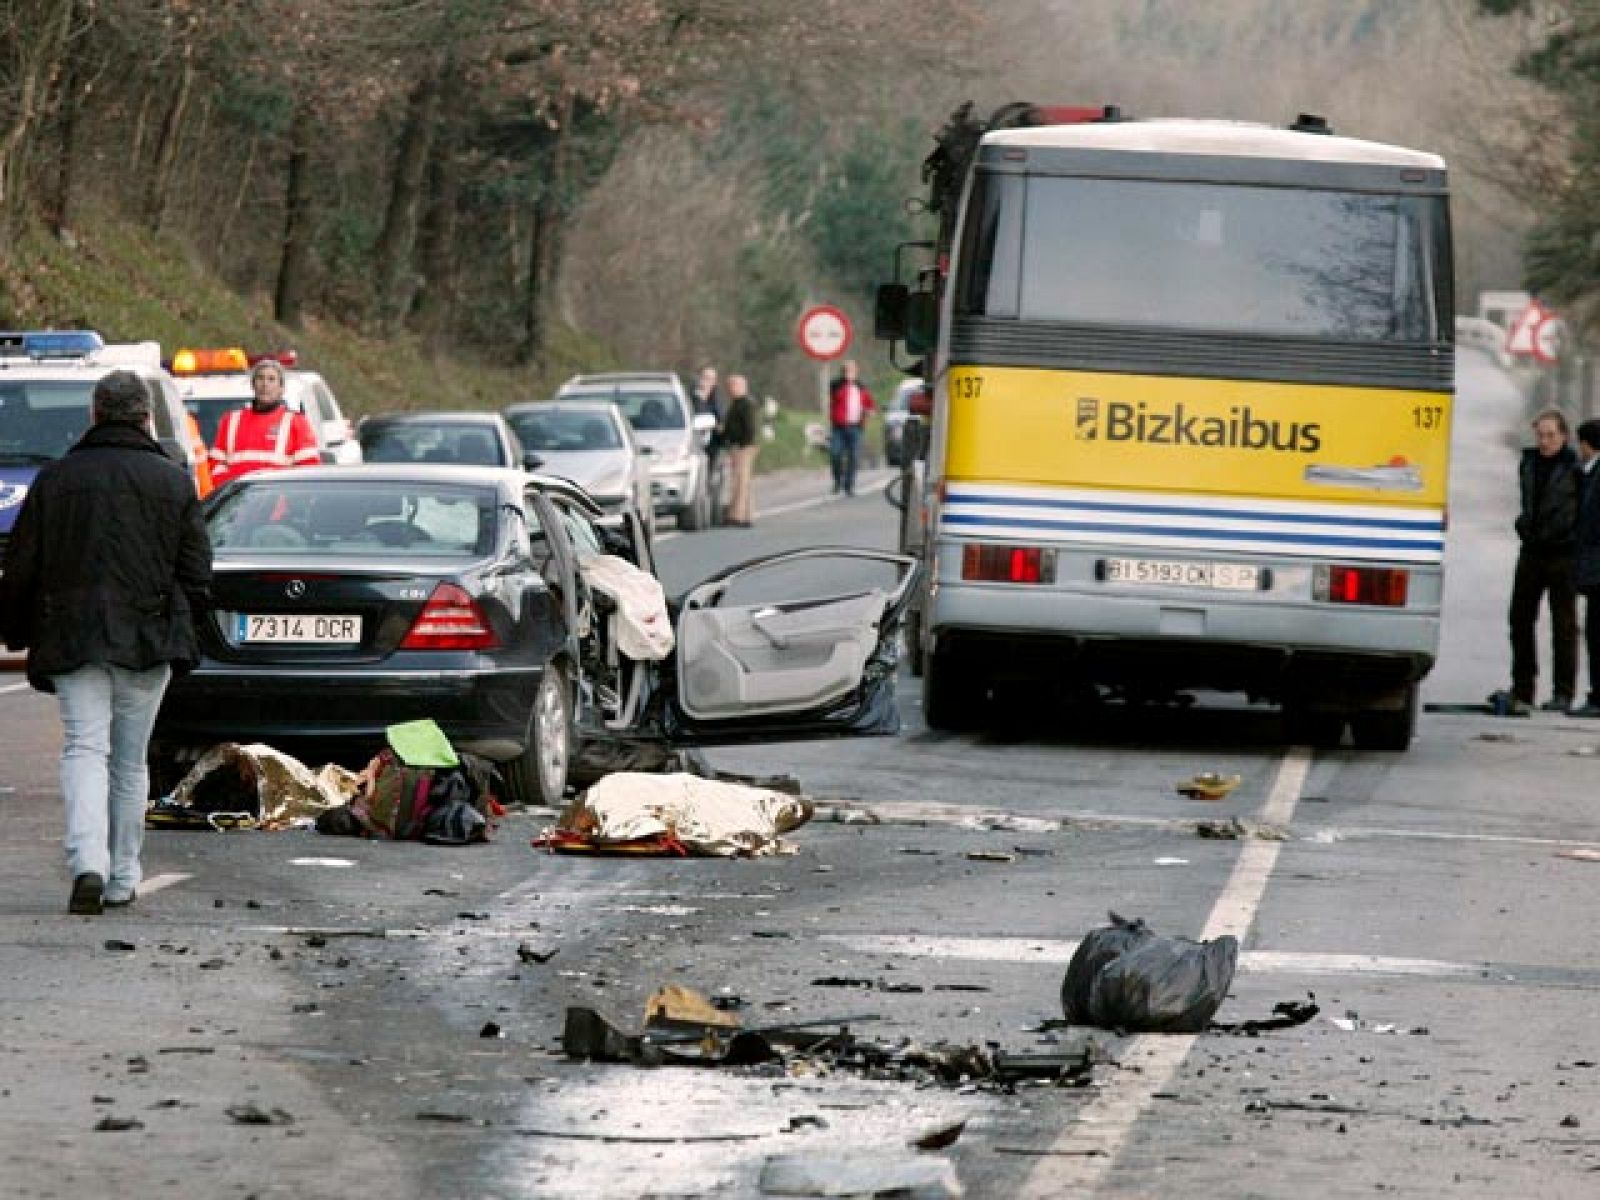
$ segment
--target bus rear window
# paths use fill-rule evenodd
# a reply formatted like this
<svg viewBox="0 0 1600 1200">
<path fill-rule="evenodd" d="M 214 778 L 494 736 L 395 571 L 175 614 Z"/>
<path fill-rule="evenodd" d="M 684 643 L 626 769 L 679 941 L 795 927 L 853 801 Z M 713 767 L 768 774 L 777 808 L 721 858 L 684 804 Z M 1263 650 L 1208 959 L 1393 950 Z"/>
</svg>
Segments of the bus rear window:
<svg viewBox="0 0 1600 1200">
<path fill-rule="evenodd" d="M 1007 245 L 1005 212 L 983 214 L 992 236 L 967 237 L 957 311 L 990 316 L 1168 329 L 1386 342 L 1427 342 L 1441 339 L 1434 275 L 1450 265 L 1431 261 L 1441 248 L 1433 227 L 1444 220 L 1442 199 L 1248 185 L 1052 177 L 1028 178 L 1025 212 L 1013 244 Z"/>
</svg>

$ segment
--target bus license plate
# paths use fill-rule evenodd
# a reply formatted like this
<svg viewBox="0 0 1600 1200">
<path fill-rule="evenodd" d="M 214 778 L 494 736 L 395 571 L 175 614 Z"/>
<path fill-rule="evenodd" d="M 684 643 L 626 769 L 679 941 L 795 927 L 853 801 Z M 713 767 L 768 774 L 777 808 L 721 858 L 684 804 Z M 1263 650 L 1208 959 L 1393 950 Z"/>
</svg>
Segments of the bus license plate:
<svg viewBox="0 0 1600 1200">
<path fill-rule="evenodd" d="M 1123 558 L 1104 559 L 1104 578 L 1109 582 L 1192 587 L 1245 591 L 1258 590 L 1260 581 L 1259 568 L 1255 566 L 1221 562 L 1192 562 Z"/>
<path fill-rule="evenodd" d="M 238 643 L 249 644 L 271 643 L 351 645 L 358 644 L 361 639 L 362 617 L 352 616 L 298 614 L 275 614 L 271 615 L 239 614 L 237 618 L 236 635 Z"/>
</svg>

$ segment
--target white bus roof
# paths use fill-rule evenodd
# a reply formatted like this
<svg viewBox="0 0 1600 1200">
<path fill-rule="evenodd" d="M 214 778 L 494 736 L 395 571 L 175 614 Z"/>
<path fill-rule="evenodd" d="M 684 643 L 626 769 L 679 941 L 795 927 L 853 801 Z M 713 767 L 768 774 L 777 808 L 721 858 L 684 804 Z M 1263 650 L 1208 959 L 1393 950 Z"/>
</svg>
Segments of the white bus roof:
<svg viewBox="0 0 1600 1200">
<path fill-rule="evenodd" d="M 1243 157 L 1388 166 L 1445 170 L 1445 161 L 1438 155 L 1391 145 L 1331 135 L 1308 133 L 1254 123 L 1208 120 L 1154 119 L 1136 121 L 1056 125 L 994 131 L 984 136 L 983 144 L 1003 147 L 1069 149 Z"/>
</svg>

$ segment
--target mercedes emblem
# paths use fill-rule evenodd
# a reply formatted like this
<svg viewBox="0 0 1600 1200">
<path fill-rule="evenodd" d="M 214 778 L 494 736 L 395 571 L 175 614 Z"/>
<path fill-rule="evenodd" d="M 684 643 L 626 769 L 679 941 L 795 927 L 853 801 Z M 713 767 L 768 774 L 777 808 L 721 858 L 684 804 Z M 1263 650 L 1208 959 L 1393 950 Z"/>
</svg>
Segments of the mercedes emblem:
<svg viewBox="0 0 1600 1200">
<path fill-rule="evenodd" d="M 306 584 L 304 580 L 298 579 L 292 579 L 286 584 L 285 591 L 288 597 L 292 599 L 298 599 L 304 596 L 306 589 Z"/>
</svg>

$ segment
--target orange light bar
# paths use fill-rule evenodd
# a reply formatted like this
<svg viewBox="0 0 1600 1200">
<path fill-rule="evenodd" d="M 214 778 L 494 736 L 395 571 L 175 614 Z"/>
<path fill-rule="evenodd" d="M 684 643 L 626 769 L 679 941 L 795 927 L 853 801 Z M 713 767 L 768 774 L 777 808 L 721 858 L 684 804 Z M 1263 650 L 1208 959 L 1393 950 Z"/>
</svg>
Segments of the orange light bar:
<svg viewBox="0 0 1600 1200">
<path fill-rule="evenodd" d="M 1314 577 L 1314 596 L 1319 602 L 1388 607 L 1405 607 L 1408 598 L 1409 571 L 1394 568 L 1357 567 L 1340 565 L 1318 565 Z"/>
<path fill-rule="evenodd" d="M 174 375 L 188 375 L 206 373 L 247 371 L 249 365 L 245 351 L 239 347 L 222 348 L 182 349 L 173 355 L 171 370 Z"/>
</svg>

